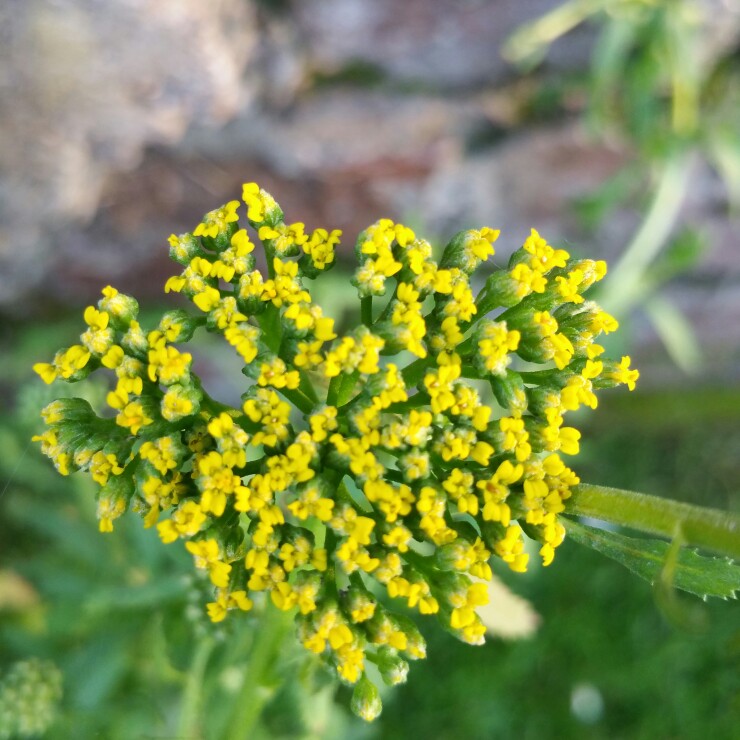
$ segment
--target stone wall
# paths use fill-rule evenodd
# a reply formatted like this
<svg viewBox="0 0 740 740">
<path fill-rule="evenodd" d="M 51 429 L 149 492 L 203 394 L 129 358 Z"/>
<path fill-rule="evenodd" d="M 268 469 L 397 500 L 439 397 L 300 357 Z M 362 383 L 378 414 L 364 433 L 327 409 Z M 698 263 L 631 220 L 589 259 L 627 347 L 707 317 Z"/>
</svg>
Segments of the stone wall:
<svg viewBox="0 0 740 740">
<path fill-rule="evenodd" d="M 101 284 L 111 282 L 144 298 L 157 296 L 170 269 L 165 248 L 167 234 L 192 228 L 202 213 L 239 194 L 242 181 L 257 180 L 273 190 L 292 220 L 343 229 L 349 237 L 382 215 L 406 219 L 443 239 L 463 227 L 489 224 L 503 229 L 502 244 L 514 249 L 534 225 L 552 240 L 568 241 L 572 250 L 616 259 L 640 221 L 636 210 L 621 209 L 593 235 L 585 233 L 573 215 L 572 200 L 591 192 L 632 155 L 621 142 L 588 135 L 580 123 L 582 100 L 562 101 L 555 115 L 530 110 L 532 78 L 524 78 L 501 57 L 502 44 L 518 26 L 554 6 L 546 0 L 441 0 L 437 2 L 370 0 L 217 0 L 5 0 L 0 21 L 0 219 L 0 311 L 10 316 L 43 316 L 59 308 L 80 308 L 94 300 Z M 697 162 L 682 221 L 700 226 L 712 245 L 697 270 L 670 285 L 667 294 L 681 305 L 717 362 L 719 376 L 738 378 L 737 353 L 726 346 L 740 346 L 740 245 L 719 180 L 704 163 Z M 556 81 L 585 74 L 596 35 L 587 24 L 555 44 L 540 75 Z M 737 45 L 738 15 L 719 0 L 696 2 L 717 7 L 716 45 Z M 635 326 L 643 357 L 665 358 L 649 324 L 638 319 Z M 727 322 L 715 321 L 720 307 Z"/>
</svg>

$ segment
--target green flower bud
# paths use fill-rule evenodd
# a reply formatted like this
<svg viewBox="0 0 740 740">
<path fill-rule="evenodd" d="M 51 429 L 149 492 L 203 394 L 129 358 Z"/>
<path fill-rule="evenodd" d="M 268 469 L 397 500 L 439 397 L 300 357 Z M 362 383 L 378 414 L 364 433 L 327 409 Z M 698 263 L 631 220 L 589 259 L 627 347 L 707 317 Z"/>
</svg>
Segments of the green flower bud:
<svg viewBox="0 0 740 740">
<path fill-rule="evenodd" d="M 205 254 L 200 245 L 200 241 L 191 233 L 187 233 L 177 236 L 173 234 L 169 238 L 169 255 L 171 259 L 180 264 L 186 266 L 196 256 L 204 256 Z"/>
<path fill-rule="evenodd" d="M 263 282 L 260 273 L 254 271 L 248 272 L 240 276 L 238 286 L 237 301 L 237 305 L 240 311 L 249 316 L 257 316 L 265 312 L 269 304 L 261 300 Z M 259 278 L 254 277 L 259 274 Z"/>
<path fill-rule="evenodd" d="M 506 322 L 483 319 L 478 323 L 471 339 L 475 348 L 473 352 L 473 362 L 482 376 L 504 376 L 511 361 L 513 351 L 517 350 L 520 343 L 520 332 L 510 329 Z"/>
<path fill-rule="evenodd" d="M 231 239 L 238 229 L 237 223 L 227 223 L 216 236 L 201 236 L 201 242 L 202 246 L 211 251 L 221 252 L 227 249 L 231 243 Z"/>
<path fill-rule="evenodd" d="M 453 542 L 438 547 L 434 555 L 434 563 L 441 571 L 454 571 L 460 569 L 460 563 L 463 562 L 468 548 L 468 543 L 461 538 Z"/>
<path fill-rule="evenodd" d="M 61 350 L 57 352 L 52 363 L 57 370 L 58 377 L 60 377 L 69 383 L 73 383 L 81 381 L 87 378 L 91 372 L 99 367 L 100 363 L 98 359 L 90 356 L 89 350 L 85 347 L 76 344 L 75 346 Z"/>
<path fill-rule="evenodd" d="M 528 417 L 525 421 L 526 429 L 528 435 L 528 442 L 531 447 L 533 453 L 539 453 L 548 449 L 553 450 L 558 449 L 558 446 L 548 446 L 553 444 L 553 436 L 552 428 L 544 420 Z M 557 443 L 557 434 L 554 439 Z"/>
<path fill-rule="evenodd" d="M 143 361 L 147 360 L 147 354 L 149 347 L 148 339 L 145 333 L 137 322 L 133 321 L 122 338 L 120 343 L 126 353 L 138 360 Z"/>
<path fill-rule="evenodd" d="M 406 349 L 408 341 L 407 335 L 408 329 L 404 324 L 394 324 L 389 320 L 375 324 L 373 328 L 373 332 L 385 341 L 384 349 L 386 352 L 394 354 Z"/>
<path fill-rule="evenodd" d="M 409 668 L 409 663 L 399 656 L 396 651 L 383 645 L 378 652 L 377 661 L 377 665 L 384 682 L 389 686 L 393 686 L 405 683 L 407 679 Z"/>
<path fill-rule="evenodd" d="M 410 483 L 427 478 L 431 468 L 431 460 L 428 452 L 419 448 L 413 448 L 407 453 L 399 458 L 398 465 L 404 476 L 405 482 Z"/>
<path fill-rule="evenodd" d="M 489 379 L 490 384 L 497 402 L 505 409 L 509 409 L 513 412 L 524 412 L 527 408 L 527 389 L 520 374 L 512 370 L 508 370 L 504 376 L 491 376 Z"/>
<path fill-rule="evenodd" d="M 440 263 L 440 268 L 446 269 L 457 268 L 468 274 L 472 273 L 481 263 L 494 254 L 493 244 L 499 237 L 500 231 L 484 227 L 483 229 L 462 231 L 455 235 L 445 248 Z"/>
<path fill-rule="evenodd" d="M 96 497 L 97 503 L 97 515 L 99 522 L 99 528 L 101 532 L 109 532 L 113 531 L 112 521 L 123 515 L 127 509 L 135 491 L 135 483 L 132 475 L 125 472 L 121 475 L 111 476 L 106 484 L 101 488 Z"/>
<path fill-rule="evenodd" d="M 99 309 L 109 314 L 112 326 L 119 330 L 125 330 L 131 322 L 136 319 L 139 309 L 138 301 L 131 296 L 121 293 L 116 289 L 111 286 L 107 286 L 102 292 L 104 297 L 98 301 L 98 305 Z"/>
<path fill-rule="evenodd" d="M 91 424 L 92 420 L 97 418 L 93 410 L 88 401 L 80 398 L 62 398 L 52 402 L 42 409 L 41 415 L 47 426 L 54 426 L 60 424 Z"/>
<path fill-rule="evenodd" d="M 272 225 L 265 224 L 259 228 L 258 235 L 263 243 L 268 260 L 275 256 L 283 260 L 297 256 L 301 251 L 301 246 L 308 240 L 304 232 L 304 225 L 300 223 L 288 225 L 281 221 Z"/>
<path fill-rule="evenodd" d="M 499 270 L 490 275 L 486 282 L 485 288 L 481 298 L 479 300 L 478 310 L 480 315 L 485 315 L 494 308 L 499 307 L 509 308 L 515 306 L 522 300 L 522 296 L 520 292 L 520 284 L 513 278 L 509 272 Z"/>
<path fill-rule="evenodd" d="M 377 599 L 366 589 L 360 585 L 351 585 L 345 596 L 344 601 L 345 610 L 353 623 L 359 623 L 370 619 L 374 616 L 377 606 Z"/>
<path fill-rule="evenodd" d="M 193 317 L 187 311 L 180 309 L 175 309 L 164 313 L 158 325 L 158 329 L 169 343 L 180 343 L 189 341 L 192 337 L 196 328 L 202 324 L 202 319 L 199 317 Z"/>
<path fill-rule="evenodd" d="M 243 190 L 242 197 L 247 207 L 247 217 L 251 225 L 256 228 L 262 225 L 274 226 L 283 221 L 284 217 L 283 211 L 270 193 L 252 182 L 243 185 Z"/>
<path fill-rule="evenodd" d="M 427 653 L 426 646 L 426 642 L 414 622 L 409 618 L 404 615 L 394 614 L 393 620 L 401 631 L 405 634 L 407 642 L 406 646 L 402 651 L 406 657 L 412 660 L 424 659 Z"/>
<path fill-rule="evenodd" d="M 483 541 L 490 550 L 495 549 L 495 544 L 502 539 L 503 539 L 506 533 L 506 527 L 498 522 L 484 521 L 481 525 L 481 537 Z"/>
<path fill-rule="evenodd" d="M 541 385 L 535 388 L 529 387 L 526 388 L 526 393 L 528 405 L 528 410 L 533 414 L 542 417 L 546 416 L 546 410 L 550 408 L 558 408 L 560 405 L 560 396 L 559 389 L 564 386 L 567 381 L 559 371 L 551 371 L 552 385 Z"/>
<path fill-rule="evenodd" d="M 517 265 L 521 263 L 528 263 L 530 259 L 530 254 L 522 248 L 519 248 L 513 252 L 510 257 L 507 266 L 508 270 L 510 270 Z"/>
<path fill-rule="evenodd" d="M 369 722 L 374 720 L 381 714 L 382 708 L 382 702 L 377 687 L 363 674 L 354 688 L 351 703 L 351 708 L 354 714 L 364 720 Z"/>
<path fill-rule="evenodd" d="M 631 358 L 628 356 L 624 356 L 619 363 L 615 361 L 607 359 L 603 360 L 603 371 L 593 382 L 594 388 L 610 388 L 619 385 L 627 385 L 629 390 L 633 390 L 636 382 L 639 377 L 639 371 L 631 367 Z"/>
</svg>

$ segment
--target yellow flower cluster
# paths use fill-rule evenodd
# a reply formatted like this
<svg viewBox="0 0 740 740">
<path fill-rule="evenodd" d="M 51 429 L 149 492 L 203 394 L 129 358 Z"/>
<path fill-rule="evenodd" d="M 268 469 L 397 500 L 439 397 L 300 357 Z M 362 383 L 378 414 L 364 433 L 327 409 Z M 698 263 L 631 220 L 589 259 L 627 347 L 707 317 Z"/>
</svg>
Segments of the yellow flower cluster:
<svg viewBox="0 0 740 740">
<path fill-rule="evenodd" d="M 63 476 L 84 469 L 99 484 L 98 511 L 101 531 L 112 531 L 114 520 L 131 508 L 168 543 L 181 539 L 215 589 L 207 610 L 214 622 L 268 600 L 278 609 L 295 612 L 299 641 L 333 667 L 340 679 L 357 687 L 353 707 L 368 720 L 380 710 L 379 698 L 364 670 L 371 661 L 390 685 L 405 680 L 409 660 L 425 657 L 424 641 L 413 623 L 387 607 L 395 599 L 424 615 L 437 614 L 453 633 L 470 644 L 483 643 L 485 629 L 475 609 L 486 603 L 491 558 L 497 557 L 515 571 L 526 571 L 531 553 L 526 541 L 537 541 L 542 564 L 549 565 L 565 534 L 558 518 L 578 478 L 560 457 L 578 453 L 580 432 L 564 424 L 565 413 L 597 405 L 596 390 L 620 384 L 633 388 L 638 375 L 626 357 L 618 363 L 603 359 L 597 337 L 618 328 L 615 320 L 582 294 L 607 271 L 604 262 L 574 260 L 533 231 L 505 268 L 492 272 L 479 296 L 471 289 L 471 274 L 492 256 L 499 232 L 488 228 L 458 233 L 435 261 L 432 246 L 407 227 L 384 218 L 359 235 L 354 282 L 361 300 L 361 326 L 342 335 L 314 301 L 308 283 L 333 266 L 340 233 L 286 223 L 276 200 L 253 182 L 243 188 L 247 226 L 241 226 L 238 200 L 209 213 L 192 233 L 170 237 L 170 256 L 184 269 L 166 282 L 165 290 L 185 294 L 197 311 L 169 310 L 152 331 L 139 326 L 137 301 L 108 286 L 97 306 L 87 307 L 80 342 L 34 368 L 45 381 L 78 381 L 100 367 L 116 377 L 106 402 L 113 412 L 99 416 L 83 399 L 59 399 L 43 410 L 47 431 L 35 438 Z M 243 361 L 247 384 L 241 407 L 231 408 L 210 399 L 192 370 L 192 355 L 181 348 L 199 327 L 222 336 Z M 258 270 L 253 254 L 256 240 L 264 247 L 267 271 Z M 416 358 L 404 366 L 404 351 Z"/>
</svg>

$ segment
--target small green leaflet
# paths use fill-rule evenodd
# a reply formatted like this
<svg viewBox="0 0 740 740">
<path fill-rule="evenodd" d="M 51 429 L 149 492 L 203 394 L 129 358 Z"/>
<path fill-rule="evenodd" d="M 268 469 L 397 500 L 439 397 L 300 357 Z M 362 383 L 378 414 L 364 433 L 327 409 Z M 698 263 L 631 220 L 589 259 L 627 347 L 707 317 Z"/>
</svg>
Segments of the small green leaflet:
<svg viewBox="0 0 740 740">
<path fill-rule="evenodd" d="M 615 532 L 594 528 L 563 518 L 563 522 L 570 538 L 615 560 L 652 584 L 659 580 L 668 559 L 671 543 L 659 540 L 629 537 Z M 726 598 L 736 598 L 735 594 L 740 588 L 740 567 L 727 559 L 706 557 L 689 549 L 681 548 L 676 559 L 672 583 L 674 587 L 696 595 L 704 599 L 708 597 Z"/>
</svg>

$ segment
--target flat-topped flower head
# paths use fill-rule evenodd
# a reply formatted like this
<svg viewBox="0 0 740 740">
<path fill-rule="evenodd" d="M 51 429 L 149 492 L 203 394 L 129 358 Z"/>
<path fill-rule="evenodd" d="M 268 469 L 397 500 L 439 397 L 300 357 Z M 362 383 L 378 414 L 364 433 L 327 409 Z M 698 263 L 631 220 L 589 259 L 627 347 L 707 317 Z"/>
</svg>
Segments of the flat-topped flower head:
<svg viewBox="0 0 740 740">
<path fill-rule="evenodd" d="M 405 226 L 383 218 L 362 232 L 356 243 L 357 266 L 352 279 L 359 301 L 358 322 L 339 323 L 316 300 L 312 285 L 335 265 L 340 232 L 286 222 L 277 201 L 254 182 L 242 188 L 247 220 L 240 224 L 238 200 L 208 213 L 192 232 L 169 238 L 170 255 L 181 269 L 166 282 L 165 291 L 182 293 L 194 308 L 169 310 L 150 328 L 139 324 L 137 301 L 107 285 L 98 304 L 86 307 L 81 341 L 33 367 L 45 382 L 78 382 L 95 370 L 109 376 L 108 410 L 98 412 L 82 399 L 59 399 L 43 410 L 46 431 L 34 438 L 62 475 L 85 471 L 99 487 L 97 506 L 100 530 L 108 533 L 129 509 L 168 544 L 181 541 L 214 590 L 205 610 L 214 623 L 250 610 L 277 609 L 294 614 L 299 642 L 354 689 L 352 708 L 368 721 L 381 712 L 380 695 L 370 676 L 379 674 L 389 686 L 406 681 L 410 661 L 426 657 L 426 646 L 413 620 L 394 611 L 394 604 L 438 619 L 458 638 L 474 646 L 484 641 L 485 628 L 476 611 L 488 601 L 485 584 L 496 562 L 523 573 L 534 556 L 549 566 L 566 533 L 559 518 L 578 479 L 560 455 L 578 455 L 581 432 L 566 423 L 567 414 L 582 407 L 596 408 L 598 391 L 621 384 L 632 390 L 639 374 L 628 357 L 609 361 L 597 338 L 618 328 L 616 320 L 583 295 L 607 271 L 604 262 L 574 259 L 533 231 L 503 270 L 490 266 L 500 232 L 489 227 L 457 233 L 435 261 L 432 245 Z M 244 368 L 242 405 L 233 408 L 211 399 L 193 368 L 193 355 L 184 347 L 201 330 L 222 338 Z M 478 295 L 476 269 L 490 273 Z"/>
</svg>

